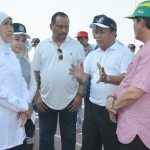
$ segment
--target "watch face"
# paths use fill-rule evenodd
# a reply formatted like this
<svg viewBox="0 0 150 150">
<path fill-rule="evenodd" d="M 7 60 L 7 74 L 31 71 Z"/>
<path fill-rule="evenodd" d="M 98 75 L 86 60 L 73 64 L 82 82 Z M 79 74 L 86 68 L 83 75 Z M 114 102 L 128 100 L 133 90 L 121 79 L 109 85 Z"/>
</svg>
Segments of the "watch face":
<svg viewBox="0 0 150 150">
<path fill-rule="evenodd" d="M 107 80 L 109 83 L 110 79 L 110 76 L 107 76 Z"/>
</svg>

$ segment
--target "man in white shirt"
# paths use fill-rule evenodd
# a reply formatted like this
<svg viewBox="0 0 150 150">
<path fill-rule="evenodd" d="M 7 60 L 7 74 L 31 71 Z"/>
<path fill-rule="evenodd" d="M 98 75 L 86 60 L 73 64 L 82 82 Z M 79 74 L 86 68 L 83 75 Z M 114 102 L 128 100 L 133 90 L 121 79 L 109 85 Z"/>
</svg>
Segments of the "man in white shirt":
<svg viewBox="0 0 150 150">
<path fill-rule="evenodd" d="M 87 80 L 89 75 L 91 76 L 90 97 L 87 103 L 87 107 L 85 117 L 83 123 L 82 133 L 83 137 L 82 146 L 81 150 L 96 150 L 97 139 L 99 139 L 99 143 L 103 144 L 105 150 L 119 150 L 119 144 L 116 133 L 116 124 L 110 121 L 108 112 L 105 109 L 105 103 L 108 96 L 111 92 L 115 90 L 123 79 L 126 73 L 127 67 L 130 62 L 132 58 L 131 53 L 129 49 L 115 42 L 116 34 L 117 30 L 117 26 L 114 20 L 104 15 L 99 15 L 94 18 L 96 20 L 90 26 L 90 28 L 95 29 L 95 35 L 97 43 L 99 47 L 97 50 L 91 52 L 85 59 L 84 64 L 84 69 L 82 63 L 78 68 L 74 64 L 70 70 L 70 74 L 74 75 L 74 77 L 78 79 L 80 84 L 84 84 Z"/>
<path fill-rule="evenodd" d="M 52 17 L 50 27 L 52 31 L 52 37 L 49 38 L 39 43 L 40 44 L 36 47 L 35 56 L 33 62 L 33 66 L 37 82 L 40 74 L 41 79 L 40 92 L 37 90 L 35 97 L 35 101 L 39 112 L 40 136 L 40 150 L 54 150 L 54 136 L 56 131 L 58 115 L 59 113 L 59 121 L 60 125 L 62 146 L 62 150 L 75 150 L 76 136 L 76 124 L 77 110 L 83 96 L 84 85 L 79 84 L 79 89 L 77 85 L 77 80 L 70 75 L 68 69 L 72 63 L 79 66 L 80 62 L 84 60 L 84 49 L 82 45 L 77 41 L 68 36 L 67 36 L 69 29 L 69 18 L 65 13 L 61 12 L 56 12 Z"/>
</svg>

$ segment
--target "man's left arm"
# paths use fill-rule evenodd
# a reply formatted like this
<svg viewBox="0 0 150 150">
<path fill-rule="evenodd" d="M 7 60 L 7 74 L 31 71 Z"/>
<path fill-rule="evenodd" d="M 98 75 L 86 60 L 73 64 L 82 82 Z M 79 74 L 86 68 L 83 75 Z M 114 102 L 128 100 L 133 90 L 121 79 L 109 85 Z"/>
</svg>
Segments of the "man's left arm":
<svg viewBox="0 0 150 150">
<path fill-rule="evenodd" d="M 131 81 L 130 85 L 124 92 L 116 101 L 114 104 L 114 109 L 118 109 L 118 110 L 131 105 L 135 102 L 141 98 L 146 94 L 149 94 L 150 92 L 150 86 L 149 88 L 150 82 L 149 78 L 150 70 L 149 64 L 150 60 L 150 54 L 148 53 L 144 54 L 146 55 L 141 56 L 139 60 L 138 61 L 137 59 L 138 63 L 135 70 L 134 76 L 132 76 L 132 83 Z M 135 63 L 134 61 L 133 64 Z"/>
<path fill-rule="evenodd" d="M 98 81 L 111 84 L 118 85 L 121 83 L 125 76 L 128 66 L 130 63 L 132 59 L 132 55 L 129 49 L 124 46 L 120 47 L 124 49 L 124 52 L 123 52 L 120 60 L 122 60 L 118 63 L 120 63 L 120 74 L 118 75 L 110 75 L 106 73 L 108 72 L 105 72 L 104 68 L 98 65 L 98 66 L 100 70 L 100 80 Z"/>
<path fill-rule="evenodd" d="M 114 104 L 113 109 L 118 110 L 123 109 L 121 108 L 127 107 L 131 105 L 141 98 L 142 98 L 145 93 L 144 91 L 139 88 L 133 87 L 135 86 L 132 86 L 128 87 L 125 91 L 119 98 L 119 99 L 116 100 Z"/>
<path fill-rule="evenodd" d="M 106 75 L 106 78 L 105 76 L 106 83 L 117 85 L 119 85 L 124 78 L 125 77 L 125 73 L 115 76 L 110 75 Z"/>
<path fill-rule="evenodd" d="M 71 102 L 71 106 L 70 104 L 69 107 L 67 108 L 69 108 L 71 112 L 76 112 L 77 111 L 81 101 L 83 97 L 84 90 L 85 86 L 85 84 L 79 84 L 78 90 L 76 95 L 72 103 Z"/>
</svg>

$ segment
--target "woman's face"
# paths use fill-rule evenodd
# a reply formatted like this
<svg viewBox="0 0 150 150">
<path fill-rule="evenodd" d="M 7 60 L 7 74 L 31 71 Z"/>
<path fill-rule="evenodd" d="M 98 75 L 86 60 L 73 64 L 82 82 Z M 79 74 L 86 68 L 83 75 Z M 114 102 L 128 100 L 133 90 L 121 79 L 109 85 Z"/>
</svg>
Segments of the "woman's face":
<svg viewBox="0 0 150 150">
<path fill-rule="evenodd" d="M 13 29 L 12 20 L 9 18 L 7 18 L 1 23 L 0 28 L 0 34 L 1 38 L 7 43 L 10 43 L 12 40 L 13 32 L 14 30 Z"/>
<path fill-rule="evenodd" d="M 11 47 L 12 49 L 15 53 L 19 53 L 23 52 L 26 47 L 26 36 L 24 35 L 14 35 L 13 39 L 11 43 Z"/>
</svg>

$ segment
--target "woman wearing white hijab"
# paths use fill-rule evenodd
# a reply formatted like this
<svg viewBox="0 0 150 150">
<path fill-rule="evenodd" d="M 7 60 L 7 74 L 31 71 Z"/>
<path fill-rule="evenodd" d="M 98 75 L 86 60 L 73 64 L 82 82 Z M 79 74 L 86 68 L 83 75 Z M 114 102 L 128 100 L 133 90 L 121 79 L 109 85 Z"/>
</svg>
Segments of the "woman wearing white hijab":
<svg viewBox="0 0 150 150">
<path fill-rule="evenodd" d="M 32 111 L 32 107 L 28 104 L 30 100 L 30 97 L 29 92 L 27 88 L 27 85 L 23 79 L 21 70 L 20 65 L 15 55 L 10 48 L 9 44 L 12 40 L 13 32 L 12 20 L 10 16 L 2 12 L 0 12 L 0 150 L 27 150 L 27 148 L 25 138 L 26 136 L 24 126 Z"/>
</svg>

